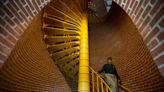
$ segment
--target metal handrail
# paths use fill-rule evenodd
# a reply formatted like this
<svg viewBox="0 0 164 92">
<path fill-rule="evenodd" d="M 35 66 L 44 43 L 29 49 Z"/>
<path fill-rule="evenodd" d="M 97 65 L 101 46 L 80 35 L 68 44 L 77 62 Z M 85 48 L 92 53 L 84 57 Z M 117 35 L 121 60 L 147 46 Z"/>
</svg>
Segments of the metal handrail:
<svg viewBox="0 0 164 92">
<path fill-rule="evenodd" d="M 134 92 L 124 86 L 120 84 L 118 84 L 118 86 L 127 92 Z"/>
<path fill-rule="evenodd" d="M 91 92 L 112 92 L 110 88 L 107 83 L 103 80 L 97 72 L 95 72 L 90 66 L 90 71 L 91 77 L 90 75 L 91 84 L 90 82 L 91 86 Z"/>
<path fill-rule="evenodd" d="M 112 92 L 112 91 L 108 85 L 101 76 L 102 75 L 100 75 L 90 67 L 90 73 L 91 77 L 90 75 L 91 81 L 92 86 L 91 84 L 92 89 L 91 87 L 91 92 Z M 128 92 L 134 92 L 124 86 L 120 84 L 117 85 L 125 91 Z M 96 79 L 93 78 L 97 77 L 96 78 Z M 95 87 L 96 85 L 96 89 Z"/>
</svg>

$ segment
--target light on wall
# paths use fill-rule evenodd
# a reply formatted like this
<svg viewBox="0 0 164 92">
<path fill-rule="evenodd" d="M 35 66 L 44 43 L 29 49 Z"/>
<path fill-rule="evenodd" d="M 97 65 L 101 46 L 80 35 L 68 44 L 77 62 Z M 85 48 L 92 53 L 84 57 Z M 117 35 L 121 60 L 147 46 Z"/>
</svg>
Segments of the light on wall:
<svg viewBox="0 0 164 92">
<path fill-rule="evenodd" d="M 112 0 L 104 0 L 104 3 L 107 11 L 108 13 L 110 9 L 112 4 Z"/>
</svg>

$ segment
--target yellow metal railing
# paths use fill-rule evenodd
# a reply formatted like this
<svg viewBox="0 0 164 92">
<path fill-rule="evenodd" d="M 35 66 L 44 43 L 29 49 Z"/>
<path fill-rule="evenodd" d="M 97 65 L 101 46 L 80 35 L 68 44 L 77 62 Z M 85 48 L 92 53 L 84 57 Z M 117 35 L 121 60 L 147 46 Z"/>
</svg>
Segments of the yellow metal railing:
<svg viewBox="0 0 164 92">
<path fill-rule="evenodd" d="M 43 20 L 44 40 L 47 45 L 47 48 L 52 58 L 61 71 L 65 73 L 66 75 L 75 79 L 79 72 L 78 85 L 78 91 L 81 92 L 90 92 L 89 69 L 89 64 L 88 41 L 88 20 L 86 10 L 86 0 L 53 0 L 49 5 L 44 8 L 43 19 Z"/>
<path fill-rule="evenodd" d="M 61 71 L 66 73 L 67 75 L 68 76 L 75 79 L 76 78 L 78 73 L 79 73 L 78 84 L 78 92 L 111 92 L 110 88 L 108 86 L 104 80 L 91 68 L 89 70 L 89 60 L 88 31 L 88 19 L 87 14 L 85 10 L 86 7 L 85 7 L 87 0 L 57 0 L 55 1 L 54 1 L 44 8 L 43 19 L 43 23 L 44 39 L 47 45 L 47 48 L 51 56 L 54 61 L 58 66 Z M 71 3 L 69 3 L 65 1 L 69 1 Z"/>
<path fill-rule="evenodd" d="M 110 88 L 106 82 L 101 78 L 99 74 L 96 73 L 98 72 L 95 72 L 90 66 L 90 80 L 91 84 L 90 82 L 91 85 L 91 89 L 90 87 L 91 92 L 112 92 Z"/>
<path fill-rule="evenodd" d="M 54 0 L 44 8 L 43 15 L 43 27 L 42 27 L 44 34 L 44 40 L 47 45 L 47 49 L 49 52 L 54 62 L 59 68 L 59 69 L 69 77 L 70 77 L 76 80 L 79 69 L 79 63 L 80 51 L 81 29 L 82 31 L 81 24 L 81 16 L 79 15 L 80 11 L 81 10 L 77 11 L 78 5 L 79 4 L 74 4 L 75 0 L 69 0 L 67 3 L 67 0 Z M 81 1 L 77 0 L 76 0 L 77 3 Z"/>
<path fill-rule="evenodd" d="M 90 87 L 91 92 L 112 92 L 112 91 L 108 85 L 103 79 L 101 75 L 100 75 L 96 72 L 90 67 L 90 80 L 91 84 L 90 82 L 91 86 L 91 89 Z M 134 92 L 132 91 L 126 87 L 120 84 L 118 84 L 118 87 L 122 89 L 120 90 L 123 90 L 123 92 Z"/>
<path fill-rule="evenodd" d="M 119 88 L 123 89 L 125 92 L 134 92 L 124 86 L 120 84 L 119 85 L 118 84 Z"/>
</svg>

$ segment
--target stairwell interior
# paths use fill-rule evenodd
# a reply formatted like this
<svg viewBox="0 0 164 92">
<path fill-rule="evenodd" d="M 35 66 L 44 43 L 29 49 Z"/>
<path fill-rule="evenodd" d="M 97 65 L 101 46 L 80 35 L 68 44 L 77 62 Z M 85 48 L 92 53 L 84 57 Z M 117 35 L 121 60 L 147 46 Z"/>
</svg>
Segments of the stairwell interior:
<svg viewBox="0 0 164 92">
<path fill-rule="evenodd" d="M 54 0 L 49 3 L 44 9 L 37 14 L 28 27 L 24 33 L 22 34 L 13 50 L 0 70 L 0 91 L 3 92 L 9 91 L 14 92 L 32 92 L 30 91 L 39 92 L 78 92 L 111 92 L 111 91 L 101 78 L 95 79 L 99 77 L 95 71 L 101 70 L 102 65 L 106 63 L 105 59 L 109 56 L 113 56 L 113 62 L 116 67 L 119 74 L 121 78 L 122 83 L 120 86 L 120 90 L 123 92 L 162 92 L 164 89 L 164 80 L 157 67 L 144 41 L 135 25 L 125 11 L 115 3 L 113 2 L 110 12 L 104 17 L 99 17 L 91 11 L 86 9 L 87 5 L 87 0 Z M 80 79 L 84 80 L 84 88 L 89 88 L 87 89 L 79 88 L 80 83 L 79 82 Z M 88 19 L 87 23 L 82 24 L 83 19 L 87 14 L 88 11 Z M 86 30 L 88 27 L 88 33 L 86 32 L 83 33 L 82 30 Z M 83 76 L 85 73 L 85 77 L 78 77 Z M 82 34 L 86 34 L 83 37 Z M 84 42 L 84 46 L 82 45 Z M 84 62 L 86 63 L 79 63 Z"/>
</svg>

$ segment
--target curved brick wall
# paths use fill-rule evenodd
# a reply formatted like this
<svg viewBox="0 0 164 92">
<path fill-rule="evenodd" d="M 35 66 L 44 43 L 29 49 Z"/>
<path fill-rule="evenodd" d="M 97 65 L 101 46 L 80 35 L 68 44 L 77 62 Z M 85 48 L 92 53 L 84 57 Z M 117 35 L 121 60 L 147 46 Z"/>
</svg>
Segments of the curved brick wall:
<svg viewBox="0 0 164 92">
<path fill-rule="evenodd" d="M 164 1 L 162 0 L 112 0 L 115 2 L 121 7 L 122 7 L 130 17 L 138 29 L 138 30 L 142 36 L 147 46 L 150 51 L 152 56 L 155 61 L 155 62 L 158 67 L 158 68 L 163 76 L 164 76 L 164 41 L 164 15 L 163 17 L 164 11 Z"/>
<path fill-rule="evenodd" d="M 130 19 L 128 15 L 117 5 L 115 4 L 114 3 L 111 12 L 110 16 L 109 14 L 109 19 L 106 23 L 96 24 L 89 24 L 89 39 L 90 45 L 89 43 L 90 53 L 90 64 L 96 71 L 100 70 L 103 65 L 103 64 L 107 62 L 105 61 L 108 56 L 112 56 L 113 58 L 113 63 L 115 64 L 122 81 L 122 84 L 126 87 L 134 91 L 135 92 L 162 92 L 164 89 L 164 80 L 159 71 L 150 53 L 141 36 L 136 27 Z"/>
<path fill-rule="evenodd" d="M 42 10 L 42 9 L 46 4 L 50 2 L 50 0 L 0 0 L 0 63 L 1 67 L 2 65 L 6 60 L 10 54 L 12 50 L 17 42 L 20 36 L 24 33 L 28 26 L 31 22 L 31 20 L 35 17 L 38 12 Z"/>
<path fill-rule="evenodd" d="M 148 47 L 155 62 L 158 66 L 158 68 L 164 77 L 164 71 L 163 73 L 164 67 L 164 52 L 163 54 L 164 46 L 164 31 L 163 33 L 164 27 L 164 21 L 163 23 L 164 17 L 161 16 L 164 14 L 164 4 L 163 0 L 114 0 L 114 2 L 115 2 L 119 5 L 125 10 L 132 20 L 136 25 L 145 42 Z M 25 30 L 30 23 L 33 18 L 45 5 L 51 1 L 52 0 L 0 0 L 0 28 L 0 65 L 2 66 L 4 62 L 7 58 L 14 47 L 20 36 Z"/>
<path fill-rule="evenodd" d="M 42 27 L 42 23 L 41 21 L 42 17 L 42 13 L 40 13 L 34 19 L 31 23 L 31 24 L 20 38 L 15 47 L 11 53 L 9 57 L 3 66 L 0 71 L 0 91 L 7 92 L 55 92 L 70 92 L 70 89 L 65 80 L 64 77 L 54 63 L 50 56 L 48 50 L 47 52 L 46 46 L 43 40 L 43 36 L 41 28 Z"/>
</svg>

